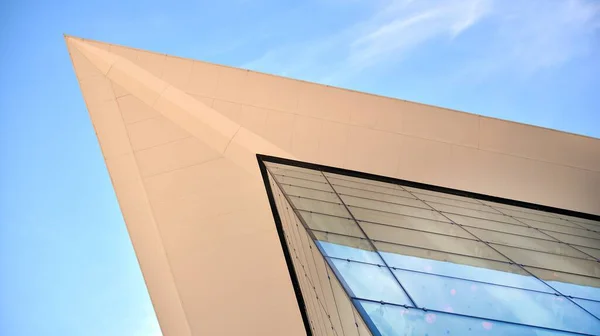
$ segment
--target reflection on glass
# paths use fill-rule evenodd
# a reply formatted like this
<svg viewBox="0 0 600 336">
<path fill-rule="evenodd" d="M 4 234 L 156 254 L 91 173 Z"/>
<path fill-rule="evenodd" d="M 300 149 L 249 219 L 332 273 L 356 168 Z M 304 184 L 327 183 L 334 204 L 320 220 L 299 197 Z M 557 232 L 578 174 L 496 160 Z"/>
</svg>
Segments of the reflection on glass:
<svg viewBox="0 0 600 336">
<path fill-rule="evenodd" d="M 393 253 L 381 252 L 381 255 L 390 267 L 394 267 L 408 270 L 453 277 L 501 285 L 533 290 L 542 291 L 549 293 L 555 293 L 551 288 L 536 278 L 527 275 L 517 267 L 506 263 L 502 263 L 494 261 L 480 261 L 482 265 L 486 265 L 488 268 L 470 266 L 449 262 L 440 261 L 404 255 Z M 504 270 L 502 271 L 491 269 L 491 267 Z"/>
<path fill-rule="evenodd" d="M 359 239 L 347 237 L 349 241 L 351 238 L 354 244 L 361 247 L 355 247 L 336 244 L 325 241 L 318 241 L 317 243 L 327 257 L 328 256 L 334 258 L 344 259 L 380 265 L 384 265 L 384 264 L 378 254 L 372 250 L 368 243 Z"/>
<path fill-rule="evenodd" d="M 445 335 L 470 336 L 567 336 L 574 334 L 565 332 L 544 329 L 501 322 L 455 315 L 439 312 L 426 312 L 421 310 L 358 300 L 355 300 L 355 304 L 362 308 L 376 329 L 383 336 L 428 335 L 432 336 Z"/>
<path fill-rule="evenodd" d="M 341 276 L 349 293 L 352 297 L 386 302 L 403 305 L 411 305 L 411 301 L 404 292 L 388 268 L 383 266 L 379 266 L 337 259 L 330 259 L 333 266 Z"/>
<path fill-rule="evenodd" d="M 600 318 L 600 302 L 581 299 L 574 299 L 575 302 L 592 314 L 597 317 Z"/>
<path fill-rule="evenodd" d="M 354 220 L 347 218 L 325 215 L 326 214 L 313 213 L 299 209 L 298 213 L 304 220 L 310 229 L 347 235 L 358 237 L 364 237 L 360 229 Z"/>
<path fill-rule="evenodd" d="M 592 333 L 600 330 L 600 321 L 582 310 L 564 297 L 550 294 L 481 283 L 401 270 L 394 270 L 393 272 L 407 291 L 420 306 L 430 309 L 500 320 L 537 326 L 577 332 Z"/>
</svg>

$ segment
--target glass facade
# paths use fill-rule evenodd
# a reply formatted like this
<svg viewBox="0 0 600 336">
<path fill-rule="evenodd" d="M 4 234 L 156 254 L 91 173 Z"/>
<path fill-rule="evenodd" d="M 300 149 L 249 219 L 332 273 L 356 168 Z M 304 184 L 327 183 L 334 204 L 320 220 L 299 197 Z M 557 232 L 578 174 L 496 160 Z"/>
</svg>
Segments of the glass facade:
<svg viewBox="0 0 600 336">
<path fill-rule="evenodd" d="M 311 331 L 316 335 L 600 335 L 600 222 L 593 220 L 402 185 L 322 170 L 265 162 L 272 194 L 299 285 Z"/>
</svg>

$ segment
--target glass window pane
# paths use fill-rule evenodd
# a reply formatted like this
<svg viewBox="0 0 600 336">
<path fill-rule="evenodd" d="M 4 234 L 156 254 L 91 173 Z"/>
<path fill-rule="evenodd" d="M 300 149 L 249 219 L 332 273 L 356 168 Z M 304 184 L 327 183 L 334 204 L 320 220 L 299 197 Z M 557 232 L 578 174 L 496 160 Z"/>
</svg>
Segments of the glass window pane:
<svg viewBox="0 0 600 336">
<path fill-rule="evenodd" d="M 334 186 L 336 191 L 341 195 L 346 195 L 359 197 L 381 201 L 386 202 L 399 204 L 430 209 L 430 207 L 421 201 L 413 198 L 404 197 L 376 192 L 357 189 L 339 186 Z"/>
<path fill-rule="evenodd" d="M 566 243 L 583 246 L 594 248 L 600 248 L 600 239 L 595 239 L 595 235 L 591 233 L 587 237 L 579 236 L 551 231 L 541 230 L 546 234 Z"/>
<path fill-rule="evenodd" d="M 586 247 L 576 246 L 577 249 L 591 256 L 600 260 L 600 250 L 598 249 L 588 248 Z"/>
<path fill-rule="evenodd" d="M 341 276 L 343 282 L 353 297 L 404 305 L 411 305 L 411 301 L 404 292 L 388 268 L 381 266 L 360 263 L 356 262 L 337 259 L 330 259 L 336 270 Z"/>
<path fill-rule="evenodd" d="M 294 177 L 294 178 L 303 179 L 309 180 L 322 183 L 327 183 L 327 182 L 323 176 L 321 175 L 306 173 L 302 171 L 294 170 L 280 170 L 276 172 L 273 173 L 279 176 Z"/>
<path fill-rule="evenodd" d="M 407 291 L 419 306 L 437 310 L 505 321 L 570 331 L 592 333 L 600 330 L 600 320 L 596 319 L 563 297 L 550 294 L 481 283 L 407 271 L 395 270 L 393 272 Z"/>
<path fill-rule="evenodd" d="M 568 336 L 574 334 L 565 332 L 544 329 L 494 321 L 439 312 L 426 312 L 418 309 L 408 308 L 365 301 L 355 300 L 369 318 L 370 322 L 374 325 L 382 336 L 415 335 L 425 335 L 436 336 L 440 335 L 477 336 L 483 335 L 488 336 Z"/>
<path fill-rule="evenodd" d="M 384 265 L 380 257 L 374 250 L 371 245 L 367 240 L 353 237 L 349 237 L 333 234 L 328 234 L 314 231 L 314 234 L 317 240 L 317 245 L 319 246 L 326 256 L 343 259 L 347 259 L 369 263 Z"/>
<path fill-rule="evenodd" d="M 270 168 L 268 169 L 274 172 L 282 170 L 287 171 L 291 171 L 289 170 L 300 172 L 307 174 L 322 176 L 321 172 L 317 170 L 295 166 L 269 162 L 265 162 L 266 166 Z"/>
<path fill-rule="evenodd" d="M 289 196 L 292 203 L 298 210 L 302 210 L 321 213 L 336 216 L 349 218 L 350 217 L 348 212 L 342 204 L 326 202 L 293 196 Z"/>
<path fill-rule="evenodd" d="M 369 184 L 359 183 L 353 181 L 349 181 L 345 179 L 331 178 L 328 176 L 329 181 L 334 187 L 339 186 L 354 188 L 360 190 L 365 190 L 377 192 L 387 194 L 399 196 L 403 196 L 412 197 L 407 195 L 405 191 L 397 188 L 391 188 Z"/>
<path fill-rule="evenodd" d="M 566 272 L 587 276 L 591 276 L 596 277 L 600 276 L 600 263 L 595 261 L 564 256 L 522 249 L 502 245 L 490 244 L 496 249 L 518 264 Z"/>
<path fill-rule="evenodd" d="M 342 287 L 336 276 L 329 267 L 327 269 L 330 282 L 334 296 L 338 314 L 342 327 L 343 332 L 336 334 L 339 336 L 359 336 L 356 326 L 353 312 L 354 308 L 349 296 Z"/>
<path fill-rule="evenodd" d="M 463 225 L 468 226 L 491 230 L 522 235 L 532 237 L 543 239 L 552 239 L 543 233 L 535 229 L 520 225 L 515 225 L 496 221 L 486 220 L 484 219 L 446 213 L 445 215 L 449 218 L 456 223 Z"/>
<path fill-rule="evenodd" d="M 498 221 L 518 225 L 525 225 L 510 217 L 503 215 L 495 213 L 474 210 L 445 205 L 443 204 L 431 202 L 425 202 L 427 203 L 437 210 L 446 213 L 451 213 L 468 216 Z"/>
<path fill-rule="evenodd" d="M 526 219 L 521 219 L 521 221 L 530 226 L 544 230 L 552 231 L 574 235 L 586 237 L 590 235 L 596 237 L 596 234 L 588 230 L 573 227 L 537 221 Z"/>
<path fill-rule="evenodd" d="M 396 242 L 395 237 L 399 234 L 403 234 L 403 231 L 396 230 L 396 228 L 403 228 L 420 231 L 447 235 L 469 239 L 474 239 L 473 236 L 458 226 L 448 223 L 439 222 L 413 217 L 406 217 L 407 220 L 396 222 L 395 225 L 389 224 L 381 224 L 363 221 L 359 221 L 361 227 L 369 226 L 371 230 L 378 230 L 382 232 L 372 236 L 375 237 L 385 237 L 385 235 L 389 235 L 386 241 Z"/>
<path fill-rule="evenodd" d="M 598 278 L 583 276 L 557 271 L 545 270 L 532 267 L 524 267 L 530 272 L 547 283 L 555 289 L 564 295 L 600 301 L 600 278 Z"/>
<path fill-rule="evenodd" d="M 328 178 L 339 179 L 356 183 L 377 186 L 392 189 L 403 190 L 399 185 L 380 181 L 361 178 L 347 175 L 343 175 L 326 172 L 325 174 Z"/>
<path fill-rule="evenodd" d="M 339 199 L 336 194 L 332 190 L 331 192 L 325 191 L 296 186 L 286 185 L 287 184 L 282 184 L 283 191 L 287 194 L 291 196 L 296 196 L 313 199 L 320 200 L 328 202 L 339 203 Z"/>
<path fill-rule="evenodd" d="M 593 220 L 584 218 L 571 216 L 559 214 L 556 214 L 556 216 L 567 220 L 576 223 L 581 223 L 593 225 L 600 225 L 600 221 Z"/>
<path fill-rule="evenodd" d="M 539 221 L 561 225 L 572 226 L 577 227 L 572 224 L 567 222 L 567 221 L 557 217 L 544 215 L 539 214 L 507 209 L 500 209 L 501 212 L 507 215 L 517 217 L 520 219 L 527 219 Z"/>
<path fill-rule="evenodd" d="M 440 192 L 424 189 L 405 186 L 401 186 L 406 190 L 414 194 L 423 195 L 423 194 L 428 195 L 446 198 L 447 199 L 452 199 L 460 201 L 473 203 L 476 204 L 482 204 L 479 200 L 462 196 L 446 193 Z"/>
<path fill-rule="evenodd" d="M 592 314 L 597 317 L 600 318 L 600 302 L 581 299 L 574 299 L 575 302 Z"/>
<path fill-rule="evenodd" d="M 365 223 L 361 224 L 362 228 L 371 239 L 383 242 L 392 243 L 423 248 L 439 251 L 502 261 L 506 261 L 506 259 L 492 249 L 480 242 L 473 240 L 411 230 L 383 226 L 374 224 Z"/>
<path fill-rule="evenodd" d="M 447 198 L 441 196 L 437 196 L 422 194 L 415 194 L 418 198 L 425 201 L 429 201 L 451 206 L 455 206 L 460 207 L 476 210 L 490 212 L 500 214 L 498 211 L 486 205 L 466 201 Z"/>
<path fill-rule="evenodd" d="M 479 201 L 498 210 L 502 212 L 503 208 L 504 209 L 532 214 L 536 214 L 548 217 L 552 217 L 559 218 L 559 215 L 554 213 L 533 209 L 506 204 L 493 202 L 485 200 L 481 200 Z M 518 216 L 516 217 L 527 218 L 522 216 Z"/>
<path fill-rule="evenodd" d="M 330 185 L 326 183 L 316 182 L 309 180 L 279 175 L 274 174 L 275 179 L 280 183 L 283 184 L 298 186 L 302 186 L 308 188 L 326 191 L 333 191 Z"/>
<path fill-rule="evenodd" d="M 310 229 L 328 232 L 330 232 L 357 237 L 364 237 L 358 225 L 352 219 L 332 216 L 317 213 L 313 213 L 302 210 L 298 212 Z"/>
<path fill-rule="evenodd" d="M 450 255 L 446 254 L 447 258 L 454 262 L 443 261 L 413 256 L 417 252 L 409 250 L 415 248 L 400 247 L 393 253 L 387 252 L 380 250 L 380 254 L 389 266 L 392 267 L 421 272 L 465 279 L 521 288 L 547 292 L 550 293 L 556 293 L 552 289 L 541 281 L 530 275 L 517 266 L 501 262 L 475 258 Z M 412 255 L 404 255 L 397 253 L 401 251 L 405 253 L 411 253 Z M 375 245 L 379 250 L 381 247 L 386 248 L 378 243 Z"/>
<path fill-rule="evenodd" d="M 596 233 L 600 233 L 600 226 L 596 225 L 589 224 L 583 223 L 577 223 L 569 221 L 569 223 L 571 223 L 577 227 L 587 229 L 595 232 Z"/>
<path fill-rule="evenodd" d="M 421 208 L 412 207 L 389 203 L 382 202 L 349 196 L 341 195 L 342 200 L 348 205 L 351 211 L 357 207 L 405 215 L 447 222 L 451 222 L 449 220 L 435 211 Z"/>
<path fill-rule="evenodd" d="M 487 242 L 491 242 L 540 251 L 545 252 L 575 257 L 579 258 L 590 259 L 590 257 L 578 251 L 567 245 L 558 242 L 533 238 L 494 231 L 487 230 L 476 228 L 468 228 L 466 229 L 482 240 Z"/>
</svg>

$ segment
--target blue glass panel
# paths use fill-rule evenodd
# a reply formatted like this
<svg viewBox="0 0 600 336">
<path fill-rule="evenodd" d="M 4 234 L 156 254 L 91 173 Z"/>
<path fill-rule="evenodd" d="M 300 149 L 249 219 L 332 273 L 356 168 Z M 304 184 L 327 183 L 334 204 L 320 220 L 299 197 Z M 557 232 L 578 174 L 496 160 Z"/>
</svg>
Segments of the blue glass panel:
<svg viewBox="0 0 600 336">
<path fill-rule="evenodd" d="M 563 282 L 555 281 L 547 281 L 548 284 L 560 292 L 565 295 L 576 297 L 589 299 L 593 300 L 600 301 L 600 288 L 588 286 L 584 286 L 580 285 Z"/>
<path fill-rule="evenodd" d="M 600 321 L 580 308 L 564 297 L 550 294 L 486 284 L 407 271 L 395 270 L 393 272 L 410 295 L 420 307 L 453 313 L 456 313 L 530 325 L 576 332 L 591 333 L 600 331 Z"/>
<path fill-rule="evenodd" d="M 365 240 L 361 240 L 357 238 L 347 237 L 343 238 L 352 242 L 347 243 L 357 246 L 361 246 L 363 248 L 359 248 L 337 244 L 320 240 L 317 243 L 325 253 L 325 255 L 330 257 L 364 262 L 373 264 L 384 265 L 379 255 L 370 248 L 369 243 Z M 330 237 L 333 235 L 329 234 L 327 235 Z M 336 238 L 340 236 L 336 235 Z"/>
<path fill-rule="evenodd" d="M 373 300 L 378 301 L 384 301 L 402 305 L 412 305 L 409 299 L 393 276 L 389 269 L 383 266 L 378 266 L 359 263 L 336 259 L 329 259 L 332 263 L 335 271 L 340 275 L 346 289 L 353 297 Z"/>
<path fill-rule="evenodd" d="M 600 318 L 600 302 L 581 299 L 574 299 L 575 302 L 597 317 Z"/>
<path fill-rule="evenodd" d="M 442 336 L 540 336 L 569 336 L 574 334 L 570 333 L 500 322 L 436 312 L 425 312 L 419 309 L 407 308 L 364 301 L 355 300 L 355 304 L 365 312 L 372 328 L 376 328 L 382 336 L 411 336 L 415 335 Z"/>
<path fill-rule="evenodd" d="M 554 293 L 552 289 L 534 277 L 515 273 L 521 270 L 520 269 L 507 263 L 502 263 L 494 261 L 485 261 L 490 267 L 506 269 L 507 272 L 491 269 L 458 264 L 454 263 L 398 254 L 394 253 L 381 252 L 381 256 L 387 262 L 389 266 L 429 273 L 455 277 L 466 279 L 492 283 L 509 286 Z"/>
</svg>

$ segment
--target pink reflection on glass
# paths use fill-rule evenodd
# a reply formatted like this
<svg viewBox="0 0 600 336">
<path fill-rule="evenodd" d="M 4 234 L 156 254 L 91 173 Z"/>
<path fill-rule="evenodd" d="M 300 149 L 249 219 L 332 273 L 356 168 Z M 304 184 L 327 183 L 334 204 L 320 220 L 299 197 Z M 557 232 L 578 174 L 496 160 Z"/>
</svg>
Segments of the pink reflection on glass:
<svg viewBox="0 0 600 336">
<path fill-rule="evenodd" d="M 457 292 L 455 289 L 451 289 L 450 293 L 452 294 L 450 295 L 454 295 L 452 296 L 456 295 L 456 291 Z"/>
<path fill-rule="evenodd" d="M 487 330 L 491 330 L 493 326 L 494 325 L 490 322 L 485 321 L 483 322 L 482 323 L 483 328 Z"/>
<path fill-rule="evenodd" d="M 430 265 L 426 265 L 425 264 L 424 269 L 426 272 L 430 272 L 432 271 L 432 267 Z"/>
<path fill-rule="evenodd" d="M 452 307 L 450 306 L 446 306 L 444 309 L 445 312 L 452 313 L 454 312 Z"/>
<path fill-rule="evenodd" d="M 436 319 L 436 315 L 432 313 L 429 313 L 425 315 L 425 319 L 427 323 L 431 324 L 435 323 Z"/>
<path fill-rule="evenodd" d="M 477 291 L 478 287 L 474 284 L 472 284 L 470 288 L 472 292 L 473 291 Z"/>
<path fill-rule="evenodd" d="M 562 302 L 563 300 L 563 298 L 561 297 L 555 297 L 555 301 L 557 301 Z"/>
<path fill-rule="evenodd" d="M 410 312 L 406 309 L 402 309 L 401 311 L 400 309 L 400 315 L 402 316 L 409 313 Z"/>
</svg>

